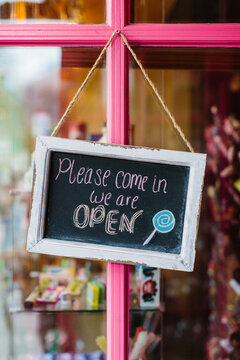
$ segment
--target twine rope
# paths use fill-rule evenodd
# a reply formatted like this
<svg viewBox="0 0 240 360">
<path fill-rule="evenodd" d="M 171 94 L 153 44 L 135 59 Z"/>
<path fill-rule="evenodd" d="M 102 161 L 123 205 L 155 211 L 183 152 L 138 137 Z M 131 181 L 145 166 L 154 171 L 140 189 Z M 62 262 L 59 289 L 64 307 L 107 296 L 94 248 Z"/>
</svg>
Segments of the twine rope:
<svg viewBox="0 0 240 360">
<path fill-rule="evenodd" d="M 132 55 L 137 64 L 142 72 L 145 79 L 148 83 L 152 89 L 159 101 L 164 110 L 170 119 L 174 127 L 182 139 L 185 144 L 191 152 L 195 152 L 192 146 L 188 140 L 187 139 L 183 131 L 179 125 L 177 123 L 174 117 L 171 113 L 164 101 L 160 95 L 156 87 L 146 72 L 137 56 L 128 42 L 125 36 L 122 32 L 120 32 L 120 36 L 121 36 L 125 44 Z"/>
<path fill-rule="evenodd" d="M 113 40 L 117 32 L 118 31 L 114 31 L 106 44 L 100 53 L 98 57 L 90 70 L 87 75 L 85 79 L 79 88 L 71 101 L 67 107 L 64 113 L 54 129 L 51 134 L 52 137 L 58 135 L 60 129 L 68 117 L 71 111 L 81 92 L 85 86 L 94 71 L 103 57 L 108 47 L 109 47 Z"/>
<path fill-rule="evenodd" d="M 195 152 L 194 151 L 193 147 L 187 139 L 183 131 L 176 121 L 174 117 L 171 113 L 164 101 L 160 95 L 156 87 L 146 72 L 136 54 L 133 50 L 126 38 L 124 34 L 120 31 L 119 33 L 128 49 L 131 54 L 142 72 L 145 79 L 155 94 L 166 114 L 167 114 L 173 125 L 185 144 L 191 152 Z M 51 136 L 57 136 L 60 129 L 68 117 L 71 111 L 81 92 L 85 86 L 94 71 L 103 57 L 107 49 L 112 42 L 117 32 L 118 31 L 114 31 L 90 70 L 87 75 L 85 79 L 77 91 L 75 95 L 67 107 L 67 108 L 51 134 Z"/>
</svg>

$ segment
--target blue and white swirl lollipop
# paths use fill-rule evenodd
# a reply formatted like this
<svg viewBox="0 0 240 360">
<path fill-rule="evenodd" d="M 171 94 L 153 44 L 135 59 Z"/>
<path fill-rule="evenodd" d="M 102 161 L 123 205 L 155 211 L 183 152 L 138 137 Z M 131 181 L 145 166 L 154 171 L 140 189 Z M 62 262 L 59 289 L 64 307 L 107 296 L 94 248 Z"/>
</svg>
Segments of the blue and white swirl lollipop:
<svg viewBox="0 0 240 360">
<path fill-rule="evenodd" d="M 145 241 L 144 240 L 143 246 L 147 245 L 150 242 L 154 235 L 157 231 L 161 233 L 167 233 L 171 231 L 172 231 L 175 226 L 175 218 L 172 212 L 168 210 L 162 210 L 154 215 L 153 220 L 153 225 L 155 229 L 153 231 Z"/>
</svg>

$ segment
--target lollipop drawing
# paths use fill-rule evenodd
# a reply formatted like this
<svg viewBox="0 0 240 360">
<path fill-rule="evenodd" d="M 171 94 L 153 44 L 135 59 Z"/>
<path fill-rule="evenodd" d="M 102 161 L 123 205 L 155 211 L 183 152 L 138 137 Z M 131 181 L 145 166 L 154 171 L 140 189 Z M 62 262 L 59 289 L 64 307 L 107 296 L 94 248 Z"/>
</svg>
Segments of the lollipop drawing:
<svg viewBox="0 0 240 360">
<path fill-rule="evenodd" d="M 147 245 L 151 240 L 155 234 L 156 232 L 163 233 L 167 233 L 173 230 L 175 226 L 175 218 L 172 212 L 168 210 L 162 210 L 155 214 L 152 220 L 154 228 L 153 232 L 149 235 L 147 239 L 144 241 L 143 246 Z"/>
</svg>

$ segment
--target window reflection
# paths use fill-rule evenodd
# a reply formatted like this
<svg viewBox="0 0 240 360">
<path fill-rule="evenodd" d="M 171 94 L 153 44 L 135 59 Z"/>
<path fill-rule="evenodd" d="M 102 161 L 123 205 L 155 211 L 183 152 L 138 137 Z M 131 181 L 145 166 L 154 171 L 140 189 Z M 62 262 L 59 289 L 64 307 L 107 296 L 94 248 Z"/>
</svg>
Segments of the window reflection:
<svg viewBox="0 0 240 360">
<path fill-rule="evenodd" d="M 162 288 L 162 301 L 164 310 L 163 317 L 163 337 L 164 357 L 171 359 L 177 355 L 179 360 L 192 359 L 201 360 L 212 356 L 213 352 L 219 359 L 225 357 L 226 351 L 225 343 L 231 343 L 232 332 L 236 339 L 240 331 L 237 323 L 239 319 L 239 308 L 237 291 L 240 282 L 239 275 L 240 262 L 239 251 L 240 183 L 239 177 L 240 159 L 240 75 L 239 49 L 186 49 L 134 48 L 137 54 L 170 110 L 195 149 L 195 151 L 207 153 L 208 159 L 207 164 L 201 217 L 197 245 L 196 262 L 194 272 L 190 274 L 164 270 L 161 274 Z M 161 106 L 148 86 L 136 64 L 132 60 L 130 71 L 130 122 L 133 134 L 133 145 L 188 151 L 163 112 Z M 238 359 L 239 350 L 238 345 L 232 345 L 227 356 Z"/>
<path fill-rule="evenodd" d="M 105 263 L 68 259 L 37 254 L 31 254 L 26 251 L 26 240 L 31 204 L 31 194 L 33 178 L 33 161 L 36 136 L 50 134 L 92 66 L 101 49 L 97 48 L 20 48 L 2 48 L 0 50 L 0 226 L 0 345 L 2 358 L 24 359 L 51 358 L 51 353 L 88 354 L 105 357 L 96 342 L 97 336 L 106 336 L 105 305 L 105 296 L 106 272 Z M 87 84 L 70 116 L 58 135 L 75 139 L 103 139 L 106 110 L 105 98 L 106 90 L 104 60 Z M 46 295 L 48 286 L 58 287 L 79 284 L 77 296 L 66 296 L 51 304 L 40 302 L 33 297 L 35 291 L 40 299 Z M 101 288 L 102 292 L 96 304 L 91 302 L 91 296 L 86 294 L 85 288 L 81 287 L 83 283 L 92 285 L 96 291 Z M 56 273 L 63 275 L 56 281 Z"/>
<path fill-rule="evenodd" d="M 72 0 L 74 1 L 66 0 L 28 0 L 24 1 L 12 0 L 2 0 L 0 3 L 0 22 L 20 22 L 43 23 L 54 23 L 58 22 L 63 23 L 96 24 L 105 23 L 105 0 Z"/>
<path fill-rule="evenodd" d="M 131 22 L 140 23 L 234 23 L 240 21 L 240 6 L 239 1 L 235 0 L 194 0 L 196 1 L 188 0 L 161 0 L 157 1 L 151 0 L 131 0 Z"/>
</svg>

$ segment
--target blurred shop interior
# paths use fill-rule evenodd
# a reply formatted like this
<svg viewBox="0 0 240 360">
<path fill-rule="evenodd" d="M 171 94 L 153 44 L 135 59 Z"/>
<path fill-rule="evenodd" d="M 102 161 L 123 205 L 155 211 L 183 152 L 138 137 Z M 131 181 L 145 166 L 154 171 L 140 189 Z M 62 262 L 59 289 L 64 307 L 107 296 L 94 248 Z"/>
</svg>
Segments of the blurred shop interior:
<svg viewBox="0 0 240 360">
<path fill-rule="evenodd" d="M 240 50 L 233 48 L 172 48 L 134 47 L 135 52 L 196 151 L 208 154 L 202 210 L 197 245 L 197 254 L 194 273 L 188 273 L 131 266 L 130 273 L 129 360 L 240 359 L 240 226 Z M 0 359 L 55 359 L 102 360 L 106 358 L 106 263 L 27 253 L 26 238 L 30 215 L 35 140 L 37 135 L 49 135 L 91 68 L 101 49 L 84 47 L 0 47 L 0 263 Z M 130 56 L 129 73 L 129 144 L 133 145 L 187 151 L 144 79 L 134 60 Z M 93 0 L 55 1 L 16 1 L 0 1 L 0 22 L 105 23 L 105 2 Z M 131 22 L 238 22 L 240 17 L 239 5 L 232 1 L 208 1 L 209 14 L 204 13 L 205 1 L 197 1 L 193 9 L 191 1 L 137 1 L 131 0 Z M 86 86 L 59 136 L 73 139 L 106 142 L 106 64 L 104 59 Z M 190 10 L 183 13 L 182 6 Z"/>
</svg>

